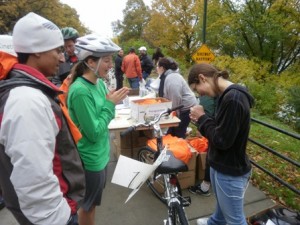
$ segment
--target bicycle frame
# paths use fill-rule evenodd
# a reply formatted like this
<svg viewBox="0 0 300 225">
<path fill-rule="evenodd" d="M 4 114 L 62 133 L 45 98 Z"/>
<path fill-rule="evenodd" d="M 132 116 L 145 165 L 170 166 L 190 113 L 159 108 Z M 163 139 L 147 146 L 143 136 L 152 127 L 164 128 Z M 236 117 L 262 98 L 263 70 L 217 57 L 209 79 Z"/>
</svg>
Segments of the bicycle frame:
<svg viewBox="0 0 300 225">
<path fill-rule="evenodd" d="M 160 154 L 164 147 L 163 144 L 163 136 L 162 131 L 159 124 L 154 124 L 153 126 L 154 132 L 153 131 L 154 135 L 155 139 L 156 137 L 157 143 L 157 156 L 155 157 L 155 161 Z"/>
<path fill-rule="evenodd" d="M 188 225 L 189 223 L 184 211 L 184 206 L 187 206 L 191 203 L 187 201 L 181 195 L 181 190 L 177 176 L 177 172 L 187 171 L 187 166 L 182 162 L 174 157 L 171 152 L 169 160 L 176 162 L 180 162 L 177 167 L 165 167 L 164 169 L 163 163 L 156 169 L 161 172 L 154 171 L 153 181 L 148 181 L 147 183 L 155 195 L 163 202 L 167 205 L 168 209 L 168 218 L 164 220 L 164 225 Z M 139 152 L 139 160 L 143 162 L 149 163 L 150 162 L 154 163 L 164 148 L 163 143 L 163 134 L 160 126 L 158 123 L 163 115 L 169 115 L 173 111 L 182 107 L 181 106 L 176 108 L 167 110 L 161 113 L 153 120 L 147 123 L 140 123 L 133 126 L 129 128 L 125 131 L 120 134 L 123 135 L 141 126 L 148 127 L 153 127 L 155 137 L 157 141 L 157 152 L 146 148 L 142 148 Z M 163 197 L 158 197 L 159 193 L 155 189 L 151 182 L 155 182 L 157 174 L 163 178 L 164 193 Z M 151 159 L 151 153 L 153 157 Z"/>
</svg>

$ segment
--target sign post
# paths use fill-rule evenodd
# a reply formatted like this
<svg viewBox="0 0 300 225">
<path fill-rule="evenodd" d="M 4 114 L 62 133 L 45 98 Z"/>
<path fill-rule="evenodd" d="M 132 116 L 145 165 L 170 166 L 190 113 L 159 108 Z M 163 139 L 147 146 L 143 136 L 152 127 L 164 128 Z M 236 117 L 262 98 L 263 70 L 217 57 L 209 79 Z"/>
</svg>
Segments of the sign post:
<svg viewBox="0 0 300 225">
<path fill-rule="evenodd" d="M 192 59 L 197 63 L 201 63 L 203 62 L 208 63 L 212 62 L 215 58 L 215 56 L 212 51 L 208 48 L 206 44 L 202 44 L 200 48 L 192 55 Z"/>
</svg>

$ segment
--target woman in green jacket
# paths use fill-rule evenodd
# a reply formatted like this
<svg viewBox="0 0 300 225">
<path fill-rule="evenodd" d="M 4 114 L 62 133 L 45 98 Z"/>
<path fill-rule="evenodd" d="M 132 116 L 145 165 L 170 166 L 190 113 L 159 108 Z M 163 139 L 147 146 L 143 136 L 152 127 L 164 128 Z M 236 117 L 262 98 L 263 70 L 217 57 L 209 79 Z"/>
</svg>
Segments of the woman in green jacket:
<svg viewBox="0 0 300 225">
<path fill-rule="evenodd" d="M 84 165 L 86 180 L 86 192 L 83 204 L 78 213 L 80 225 L 93 225 L 95 222 L 95 206 L 101 204 L 102 192 L 105 186 L 106 178 L 106 168 L 109 161 L 110 153 L 109 134 L 108 125 L 115 115 L 115 105 L 124 99 L 130 90 L 125 87 L 117 91 L 108 91 L 103 79 L 105 79 L 108 72 L 113 66 L 112 55 L 120 49 L 119 47 L 110 40 L 96 35 L 90 34 L 77 39 L 76 48 L 79 63 L 76 65 L 69 90 L 67 102 L 70 115 L 72 119 L 82 133 L 82 138 L 78 143 L 78 149 Z"/>
</svg>

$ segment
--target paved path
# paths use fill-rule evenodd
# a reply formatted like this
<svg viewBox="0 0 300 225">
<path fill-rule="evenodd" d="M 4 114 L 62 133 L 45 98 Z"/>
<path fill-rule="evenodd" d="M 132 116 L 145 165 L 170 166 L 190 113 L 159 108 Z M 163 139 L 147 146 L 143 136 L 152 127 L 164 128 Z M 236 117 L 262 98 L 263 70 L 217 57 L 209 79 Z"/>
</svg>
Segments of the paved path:
<svg viewBox="0 0 300 225">
<path fill-rule="evenodd" d="M 166 218 L 167 209 L 159 200 L 155 198 L 151 191 L 144 185 L 141 189 L 128 203 L 124 204 L 131 190 L 115 185 L 110 182 L 116 163 L 115 159 L 112 159 L 109 165 L 109 179 L 104 194 L 102 207 L 97 207 L 96 218 L 96 225 L 139 225 L 143 224 L 150 225 L 163 225 L 163 219 Z M 202 217 L 208 216 L 213 212 L 215 204 L 215 198 L 213 194 L 209 197 L 205 197 L 198 195 L 194 195 L 185 190 L 183 195 L 188 195 L 192 197 L 192 202 L 191 206 L 187 207 L 186 211 L 191 225 L 196 225 L 196 219 Z M 248 186 L 245 198 L 245 211 L 247 216 L 250 216 L 276 204 L 273 201 L 266 197 L 264 193 L 260 191 L 251 185 Z M 18 225 L 7 209 L 0 210 L 0 225 Z"/>
</svg>

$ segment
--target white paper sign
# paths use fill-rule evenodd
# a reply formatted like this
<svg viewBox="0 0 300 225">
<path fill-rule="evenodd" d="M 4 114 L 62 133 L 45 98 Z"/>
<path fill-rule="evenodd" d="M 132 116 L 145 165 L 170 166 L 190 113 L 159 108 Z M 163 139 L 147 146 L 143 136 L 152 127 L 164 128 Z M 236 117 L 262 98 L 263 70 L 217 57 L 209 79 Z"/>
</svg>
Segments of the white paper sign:
<svg viewBox="0 0 300 225">
<path fill-rule="evenodd" d="M 276 225 L 274 222 L 269 219 L 268 220 L 266 224 L 267 225 Z"/>
<path fill-rule="evenodd" d="M 134 195 L 140 188 L 145 182 L 148 178 L 163 161 L 167 161 L 169 159 L 166 154 L 166 149 L 164 149 L 161 153 L 159 157 L 157 159 L 154 164 L 150 165 L 121 155 L 120 156 L 113 175 L 112 180 L 111 182 L 121 186 L 126 187 L 132 189 L 134 189 L 130 194 L 125 202 L 125 203 L 134 196 Z"/>
</svg>

